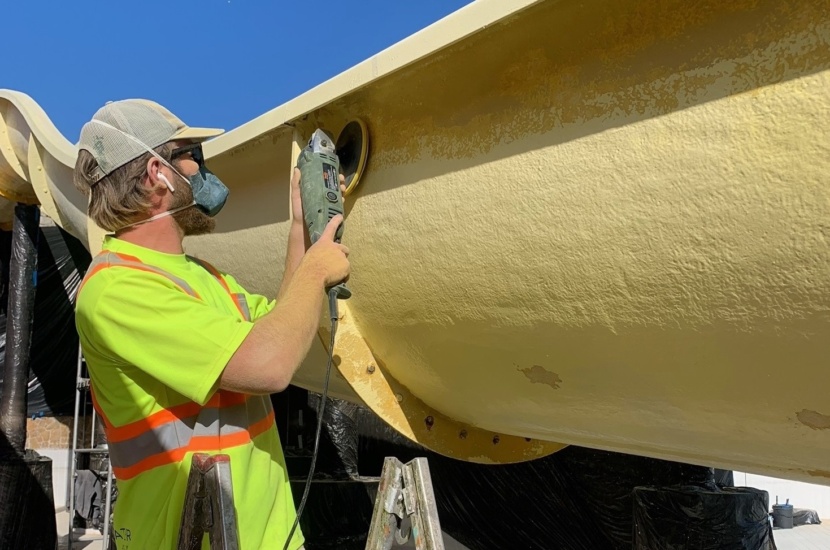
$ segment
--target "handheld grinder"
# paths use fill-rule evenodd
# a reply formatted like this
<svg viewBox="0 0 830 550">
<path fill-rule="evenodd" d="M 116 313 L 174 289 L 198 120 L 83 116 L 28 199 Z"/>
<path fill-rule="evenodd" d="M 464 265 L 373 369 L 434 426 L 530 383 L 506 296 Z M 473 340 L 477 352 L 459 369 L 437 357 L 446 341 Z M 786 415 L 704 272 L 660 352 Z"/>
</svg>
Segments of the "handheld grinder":
<svg viewBox="0 0 830 550">
<path fill-rule="evenodd" d="M 317 129 L 312 135 L 307 145 L 301 152 L 298 158 L 297 165 L 301 173 L 300 189 L 305 223 L 308 229 L 312 245 L 318 240 L 330 220 L 344 211 L 339 179 L 340 163 L 333 140 L 321 129 Z M 336 298 L 343 299 L 351 298 L 351 292 L 343 282 L 327 290 L 330 297 L 334 291 Z M 340 243 L 345 225 L 341 223 L 335 235 L 335 242 Z"/>
<path fill-rule="evenodd" d="M 301 173 L 300 190 L 303 208 L 304 222 L 307 226 L 312 244 L 316 242 L 331 219 L 344 211 L 339 179 L 341 169 L 340 158 L 344 159 L 342 167 L 347 194 L 356 187 L 366 163 L 368 147 L 366 125 L 358 119 L 348 123 L 341 132 L 336 145 L 322 129 L 315 130 L 306 146 L 299 155 L 297 165 Z M 317 412 L 317 422 L 312 457 L 303 493 L 293 525 L 285 541 L 283 550 L 288 550 L 289 544 L 298 525 L 307 500 L 318 455 L 324 408 L 326 404 L 338 321 L 337 299 L 348 299 L 352 294 L 343 282 L 327 290 L 331 327 L 328 359 L 322 394 Z M 339 243 L 343 233 L 343 223 L 335 233 L 335 241 Z"/>
</svg>

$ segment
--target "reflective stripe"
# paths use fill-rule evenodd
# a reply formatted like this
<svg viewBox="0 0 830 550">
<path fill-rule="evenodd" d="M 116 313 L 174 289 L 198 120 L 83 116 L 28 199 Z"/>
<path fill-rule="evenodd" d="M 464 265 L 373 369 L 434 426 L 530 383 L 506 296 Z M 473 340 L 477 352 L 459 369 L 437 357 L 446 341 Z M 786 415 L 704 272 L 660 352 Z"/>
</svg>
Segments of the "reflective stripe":
<svg viewBox="0 0 830 550">
<path fill-rule="evenodd" d="M 229 287 L 219 271 L 211 264 L 203 260 L 191 256 L 187 256 L 188 258 L 197 263 L 213 275 L 215 279 L 219 282 L 226 292 L 230 295 L 242 317 L 247 321 L 251 321 L 250 312 L 244 294 L 236 294 L 232 293 Z"/>
<path fill-rule="evenodd" d="M 121 426 L 113 426 L 99 405 L 92 390 L 93 404 L 104 423 L 113 471 L 117 479 L 126 480 L 153 468 L 179 462 L 190 452 L 219 451 L 246 444 L 259 435 L 274 428 L 275 421 L 273 408 L 268 396 L 255 396 L 220 390 L 203 407 L 195 402 L 189 402 L 161 410 L 137 421 Z M 110 267 L 123 267 L 146 271 L 168 278 L 189 295 L 201 300 L 198 293 L 184 280 L 156 267 L 143 263 L 139 258 L 114 252 L 105 252 L 98 255 L 91 263 L 81 286 L 98 272 Z M 208 263 L 193 257 L 187 256 L 214 276 L 233 301 L 244 320 L 251 321 L 250 310 L 244 293 L 233 293 L 219 271 Z"/>
<path fill-rule="evenodd" d="M 248 429 L 225 436 L 220 437 L 214 436 L 193 436 L 187 446 L 181 447 L 153 455 L 130 467 L 113 467 L 113 472 L 117 479 L 124 480 L 129 479 L 154 468 L 176 463 L 182 461 L 189 452 L 218 452 L 247 444 L 255 438 L 271 429 L 275 429 L 275 416 L 272 410 L 267 417 L 251 425 Z"/>
<path fill-rule="evenodd" d="M 84 285 L 90 278 L 104 269 L 114 267 L 122 267 L 140 270 L 156 274 L 171 280 L 185 292 L 190 295 L 196 298 L 201 299 L 199 295 L 186 281 L 163 270 L 144 263 L 139 259 L 135 257 L 123 254 L 112 252 L 103 252 L 93 259 L 81 284 L 79 290 L 79 294 Z"/>
<path fill-rule="evenodd" d="M 246 296 L 241 293 L 231 294 L 238 308 L 242 314 L 245 320 L 250 321 L 251 317 L 250 310 L 248 305 Z"/>
<path fill-rule="evenodd" d="M 273 426 L 274 413 L 269 399 L 265 396 L 247 396 L 221 390 L 215 395 L 226 396 L 238 404 L 227 406 L 221 405 L 211 407 L 207 405 L 196 415 L 171 421 L 126 440 L 114 443 L 108 440 L 114 472 L 119 479 L 128 479 L 151 468 L 175 462 L 182 459 L 185 453 L 196 449 L 219 451 L 244 444 Z M 241 401 L 237 396 L 248 397 Z"/>
<path fill-rule="evenodd" d="M 147 431 L 180 419 L 198 415 L 204 408 L 210 408 L 229 407 L 244 404 L 248 397 L 244 394 L 220 390 L 211 397 L 204 407 L 193 401 L 163 409 L 147 417 L 119 427 L 112 427 L 108 434 L 108 441 L 118 442 L 133 438 Z"/>
</svg>

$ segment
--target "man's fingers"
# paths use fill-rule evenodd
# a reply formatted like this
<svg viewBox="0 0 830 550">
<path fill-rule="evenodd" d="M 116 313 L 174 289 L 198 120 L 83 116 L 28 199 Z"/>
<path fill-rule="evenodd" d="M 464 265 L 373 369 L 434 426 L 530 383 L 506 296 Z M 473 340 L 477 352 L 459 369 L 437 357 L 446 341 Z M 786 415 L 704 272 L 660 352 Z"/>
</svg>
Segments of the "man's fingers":
<svg viewBox="0 0 830 550">
<path fill-rule="evenodd" d="M 333 241 L 336 232 L 343 220 L 343 214 L 338 214 L 331 219 L 322 233 L 321 238 L 325 237 L 327 239 Z"/>
<path fill-rule="evenodd" d="M 299 185 L 301 177 L 301 173 L 299 169 L 300 168 L 295 167 L 292 176 L 291 182 L 291 186 L 297 188 Z"/>
<path fill-rule="evenodd" d="M 340 249 L 344 254 L 344 255 L 348 257 L 350 252 L 348 248 L 344 245 L 340 245 Z"/>
</svg>

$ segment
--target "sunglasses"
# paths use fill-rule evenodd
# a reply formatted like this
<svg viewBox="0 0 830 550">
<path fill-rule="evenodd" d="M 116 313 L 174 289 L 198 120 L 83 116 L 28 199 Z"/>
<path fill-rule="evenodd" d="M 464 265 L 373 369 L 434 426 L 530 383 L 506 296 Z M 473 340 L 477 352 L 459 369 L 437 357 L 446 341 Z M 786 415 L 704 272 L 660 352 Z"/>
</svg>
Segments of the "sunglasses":
<svg viewBox="0 0 830 550">
<path fill-rule="evenodd" d="M 171 154 L 171 161 L 185 155 L 190 154 L 192 158 L 200 167 L 204 166 L 204 159 L 201 143 L 194 143 L 173 150 Z"/>
</svg>

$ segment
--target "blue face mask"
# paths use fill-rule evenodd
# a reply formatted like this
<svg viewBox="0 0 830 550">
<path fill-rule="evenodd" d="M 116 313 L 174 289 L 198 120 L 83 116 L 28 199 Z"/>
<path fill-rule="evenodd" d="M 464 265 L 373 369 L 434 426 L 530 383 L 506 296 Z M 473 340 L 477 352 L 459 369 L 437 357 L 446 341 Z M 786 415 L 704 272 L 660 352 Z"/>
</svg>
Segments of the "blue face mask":
<svg viewBox="0 0 830 550">
<path fill-rule="evenodd" d="M 161 213 L 146 219 L 123 226 L 119 230 L 153 221 L 160 218 L 171 215 L 194 205 L 211 217 L 217 215 L 224 205 L 229 194 L 229 189 L 222 183 L 220 179 L 206 168 L 201 146 L 199 143 L 188 145 L 172 151 L 171 160 L 183 155 L 189 153 L 199 166 L 199 172 L 189 177 L 185 177 L 168 162 L 140 140 L 129 134 L 102 121 L 94 120 L 92 122 L 109 128 L 123 135 L 127 138 L 135 142 L 168 167 L 191 186 L 193 197 L 193 203 Z M 171 193 L 175 193 L 175 188 L 163 174 L 159 173 L 160 178 L 164 181 Z"/>
<path fill-rule="evenodd" d="M 199 170 L 196 174 L 186 177 L 180 174 L 183 179 L 187 180 L 191 187 L 195 205 L 208 215 L 212 217 L 217 215 L 227 201 L 229 190 L 217 176 L 206 167 L 200 144 L 193 144 L 173 151 L 173 158 L 189 153 L 199 166 Z"/>
</svg>

